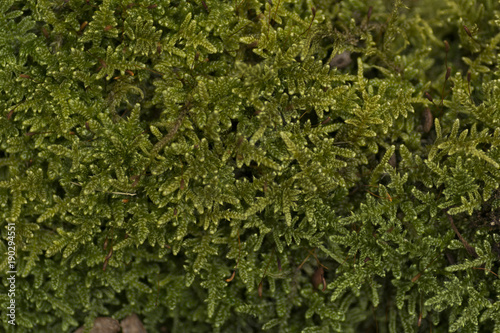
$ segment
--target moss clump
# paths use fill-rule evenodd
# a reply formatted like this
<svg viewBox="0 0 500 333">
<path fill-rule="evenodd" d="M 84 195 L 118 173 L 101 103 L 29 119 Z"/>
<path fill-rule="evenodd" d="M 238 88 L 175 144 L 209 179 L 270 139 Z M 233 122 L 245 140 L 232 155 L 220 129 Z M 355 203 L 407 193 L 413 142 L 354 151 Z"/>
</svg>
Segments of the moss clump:
<svg viewBox="0 0 500 333">
<path fill-rule="evenodd" d="M 500 212 L 500 86 L 498 64 L 500 13 L 498 1 L 356 1 L 255 0 L 145 1 L 97 0 L 7 1 L 0 3 L 0 99 L 3 106 L 0 121 L 0 213 L 1 253 L 15 245 L 16 327 L 8 323 L 9 285 L 6 279 L 0 286 L 3 329 L 9 332 L 69 332 L 84 324 L 89 330 L 96 317 L 111 316 L 119 321 L 135 312 L 150 332 L 259 332 L 266 329 L 272 332 L 415 332 L 419 331 L 500 332 Z M 11 270 L 12 255 L 0 260 L 2 273 Z"/>
</svg>

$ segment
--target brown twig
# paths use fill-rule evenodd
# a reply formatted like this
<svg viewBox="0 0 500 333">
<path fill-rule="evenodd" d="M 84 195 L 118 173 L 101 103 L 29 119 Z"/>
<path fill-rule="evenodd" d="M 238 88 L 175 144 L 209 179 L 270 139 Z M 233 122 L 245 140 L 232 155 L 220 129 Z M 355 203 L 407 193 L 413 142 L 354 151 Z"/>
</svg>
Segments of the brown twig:
<svg viewBox="0 0 500 333">
<path fill-rule="evenodd" d="M 241 252 L 241 246 L 239 230 L 238 231 L 238 257 L 236 266 L 235 266 L 232 274 L 230 278 L 226 279 L 226 282 L 230 282 L 234 279 L 236 271 L 237 266 L 238 268 Z"/>
<path fill-rule="evenodd" d="M 414 283 L 418 280 L 421 276 L 432 264 L 438 257 L 441 253 L 440 251 L 427 266 L 420 272 L 415 276 L 412 278 L 411 282 Z"/>
<path fill-rule="evenodd" d="M 499 275 L 498 275 L 490 270 L 484 269 L 486 268 L 478 267 L 473 267 L 473 269 L 483 270 L 487 271 L 486 270 L 497 277 L 498 278 L 500 279 Z"/>
<path fill-rule="evenodd" d="M 179 129 L 188 111 L 190 106 L 190 102 L 188 101 L 182 108 L 180 113 L 170 132 L 154 145 L 152 150 L 151 153 L 151 157 L 154 158 L 159 151 L 170 141 L 171 141 Z"/>
<path fill-rule="evenodd" d="M 452 218 L 448 213 L 447 216 L 454 231 L 457 235 L 460 240 L 463 244 L 467 251 L 470 255 L 476 258 L 478 258 L 478 256 L 476 252 L 474 247 L 470 246 L 468 243 L 462 236 L 455 225 Z"/>
</svg>

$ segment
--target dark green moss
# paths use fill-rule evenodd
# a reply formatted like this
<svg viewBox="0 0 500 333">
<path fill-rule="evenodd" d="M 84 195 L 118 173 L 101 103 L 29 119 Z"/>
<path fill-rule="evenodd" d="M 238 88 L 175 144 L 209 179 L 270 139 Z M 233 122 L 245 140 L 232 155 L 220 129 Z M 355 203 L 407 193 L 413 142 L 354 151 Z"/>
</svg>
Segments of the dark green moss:
<svg viewBox="0 0 500 333">
<path fill-rule="evenodd" d="M 0 3 L 0 99 L 3 106 L 0 121 L 0 251 L 7 254 L 10 240 L 16 245 L 16 327 L 8 323 L 9 284 L 5 278 L 0 286 L 3 330 L 13 332 L 69 332 L 84 324 L 89 329 L 96 316 L 111 316 L 119 320 L 137 312 L 149 332 L 244 332 L 423 332 L 500 332 L 500 189 L 500 83 L 498 74 L 500 10 L 497 0 L 462 1 L 331 1 L 273 0 L 128 2 L 119 0 L 11 1 Z M 7 255 L 0 262 L 3 274 L 10 270 Z M 14 225 L 16 236 L 9 239 L 8 227 Z"/>
</svg>

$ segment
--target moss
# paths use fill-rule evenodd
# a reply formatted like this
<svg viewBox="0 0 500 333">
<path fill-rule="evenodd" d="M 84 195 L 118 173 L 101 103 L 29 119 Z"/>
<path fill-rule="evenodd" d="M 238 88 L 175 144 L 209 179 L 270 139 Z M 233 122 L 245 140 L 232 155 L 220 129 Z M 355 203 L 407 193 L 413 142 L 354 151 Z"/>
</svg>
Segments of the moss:
<svg viewBox="0 0 500 333">
<path fill-rule="evenodd" d="M 15 297 L 9 296 L 11 286 L 6 278 L 0 286 L 3 330 L 23 332 L 68 332 L 106 315 L 120 320 L 136 312 L 149 332 L 160 332 L 163 326 L 174 332 L 357 332 L 364 331 L 397 332 L 437 331 L 500 332 L 500 234 L 500 158 L 499 3 L 494 1 L 320 1 L 284 0 L 122 2 L 118 0 L 9 1 L 0 4 L 0 97 L 3 107 L 0 123 L 0 213 L 1 253 L 15 246 L 16 256 L 1 257 L 0 268 L 6 275 L 15 268 Z M 16 298 L 16 327 L 9 324 L 7 304 Z"/>
</svg>

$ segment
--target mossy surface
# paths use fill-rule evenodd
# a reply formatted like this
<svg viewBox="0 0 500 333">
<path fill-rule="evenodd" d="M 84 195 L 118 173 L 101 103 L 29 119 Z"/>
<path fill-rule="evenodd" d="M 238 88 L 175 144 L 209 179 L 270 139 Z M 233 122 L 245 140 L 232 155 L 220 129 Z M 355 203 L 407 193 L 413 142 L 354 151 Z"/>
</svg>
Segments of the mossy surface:
<svg viewBox="0 0 500 333">
<path fill-rule="evenodd" d="M 0 2 L 0 264 L 2 275 L 10 270 L 8 250 L 15 245 L 16 327 L 8 324 L 9 284 L 5 278 L 0 285 L 1 327 L 6 332 L 69 332 L 84 324 L 89 330 L 96 317 L 111 316 L 120 320 L 135 312 L 150 332 L 261 332 L 500 332 L 500 79 L 499 74 L 500 2 L 492 0 L 335 1 L 327 0 L 162 0 L 158 1 L 92 0 L 5 0 Z"/>
</svg>

